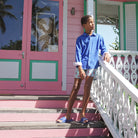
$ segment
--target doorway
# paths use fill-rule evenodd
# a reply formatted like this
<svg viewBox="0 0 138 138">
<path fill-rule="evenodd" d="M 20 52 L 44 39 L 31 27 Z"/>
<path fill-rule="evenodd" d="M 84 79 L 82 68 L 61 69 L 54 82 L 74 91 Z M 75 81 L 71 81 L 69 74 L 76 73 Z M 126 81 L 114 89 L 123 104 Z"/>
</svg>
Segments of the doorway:
<svg viewBox="0 0 138 138">
<path fill-rule="evenodd" d="M 12 0 L 3 1 L 5 0 L 0 0 L 0 4 L 4 6 L 3 11 L 7 11 L 11 14 L 2 16 L 4 26 L 0 26 L 0 89 L 23 90 L 40 90 L 57 91 L 61 90 L 62 84 L 62 26 L 63 10 L 62 12 L 63 7 L 62 0 L 34 0 L 30 1 L 26 0 L 20 0 L 20 2 L 17 0 L 10 1 Z M 6 9 L 6 5 L 9 5 L 10 9 Z"/>
</svg>

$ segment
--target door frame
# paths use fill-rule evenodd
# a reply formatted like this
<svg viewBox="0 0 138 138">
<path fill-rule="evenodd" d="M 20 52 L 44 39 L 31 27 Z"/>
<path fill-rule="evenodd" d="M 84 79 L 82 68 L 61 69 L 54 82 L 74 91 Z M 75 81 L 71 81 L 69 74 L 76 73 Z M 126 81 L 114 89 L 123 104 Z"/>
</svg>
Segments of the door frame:
<svg viewBox="0 0 138 138">
<path fill-rule="evenodd" d="M 63 56 L 62 55 L 62 51 L 63 29 L 63 0 L 59 0 L 60 3 L 59 11 L 61 15 L 62 18 L 60 20 L 59 28 L 61 28 L 59 31 L 60 37 L 61 39 L 59 45 L 59 51 L 57 55 L 54 54 L 56 53 L 52 53 L 52 57 L 56 59 L 58 54 L 58 59 L 60 59 L 58 62 L 58 75 L 60 79 L 60 86 L 56 90 L 52 88 L 51 90 L 42 89 L 38 91 L 36 88 L 28 88 L 30 87 L 26 85 L 29 81 L 30 73 L 29 75 L 30 69 L 30 60 L 34 60 L 32 61 L 39 60 L 45 60 L 45 58 L 42 59 L 41 56 L 45 56 L 45 52 L 40 52 L 36 53 L 39 55 L 36 55 L 34 51 L 29 51 L 31 39 L 31 24 L 32 8 L 30 8 L 30 4 L 32 7 L 32 1 L 24 0 L 23 15 L 23 20 L 22 43 L 22 51 L 14 50 L 11 53 L 11 50 L 0 50 L 0 53 L 3 59 L 11 60 L 13 59 L 18 60 L 22 60 L 19 62 L 21 66 L 21 73 L 20 75 L 21 81 L 15 82 L 17 81 L 3 81 L 5 84 L 5 82 L 11 85 L 8 86 L 3 84 L 1 85 L 6 86 L 6 90 L 4 87 L 1 87 L 0 94 L 26 94 L 33 95 L 33 94 L 37 95 L 41 94 L 43 95 L 47 94 L 54 95 L 56 94 L 61 95 L 65 94 L 65 91 L 62 91 L 62 68 L 63 68 L 62 64 L 62 60 Z M 51 61 L 51 56 L 48 56 L 46 60 L 47 61 Z M 24 52 L 25 53 L 24 58 L 22 58 L 22 52 Z M 17 87 L 16 83 L 19 83 L 19 86 Z M 36 58 L 31 58 L 31 56 L 33 56 Z M 57 1 L 59 1 L 58 0 L 54 0 Z M 26 71 L 26 75 L 25 73 Z M 52 94 L 51 92 L 52 90 Z M 35 84 L 34 85 L 35 87 Z"/>
<path fill-rule="evenodd" d="M 30 51 L 31 39 L 31 28 L 32 10 L 32 0 L 30 1 L 28 1 L 28 12 L 27 31 L 26 33 L 28 34 L 27 37 L 27 48 L 26 52 L 27 56 L 26 64 L 27 68 L 26 73 L 26 89 L 29 90 L 37 90 L 60 91 L 62 90 L 62 49 L 63 31 L 63 0 L 53 0 L 55 1 L 59 1 L 59 35 L 58 52 L 40 52 Z M 47 80 L 43 81 L 42 80 L 40 85 L 36 85 L 39 83 L 39 79 L 38 81 L 30 81 L 30 71 L 31 63 L 36 61 L 36 62 L 40 61 L 41 62 L 51 62 L 55 61 L 55 62 L 57 66 L 57 60 L 58 62 L 58 68 L 56 67 L 58 71 L 58 77 L 57 81 L 47 81 Z M 45 81 L 47 82 L 45 84 Z M 46 88 L 48 89 L 45 89 Z"/>
<path fill-rule="evenodd" d="M 23 18 L 22 35 L 22 50 L 0 50 L 0 60 L 5 63 L 7 62 L 7 66 L 9 62 L 10 64 L 11 62 L 11 67 L 15 65 L 12 65 L 12 63 L 17 65 L 16 66 L 17 68 L 16 69 L 18 74 L 18 78 L 16 79 L 4 78 L 6 79 L 1 79 L 0 84 L 0 89 L 4 90 L 4 89 L 8 90 L 12 89 L 11 90 L 15 89 L 13 90 L 24 90 L 25 88 L 25 84 L 24 86 L 25 79 L 26 79 L 24 74 L 25 70 L 25 64 L 26 58 L 23 58 L 23 51 L 26 51 L 26 37 L 25 33 L 27 29 L 26 22 L 27 24 L 27 9 L 26 11 L 27 5 L 27 0 L 24 0 L 23 3 Z M 8 67 L 10 67 L 9 65 Z"/>
</svg>

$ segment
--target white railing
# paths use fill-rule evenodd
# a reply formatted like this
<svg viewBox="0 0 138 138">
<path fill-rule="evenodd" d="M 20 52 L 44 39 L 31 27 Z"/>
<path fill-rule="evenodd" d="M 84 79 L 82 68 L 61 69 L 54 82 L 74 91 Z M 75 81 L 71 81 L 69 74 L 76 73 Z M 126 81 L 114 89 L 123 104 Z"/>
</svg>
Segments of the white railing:
<svg viewBox="0 0 138 138">
<path fill-rule="evenodd" d="M 125 51 L 119 50 L 121 51 L 115 50 L 110 50 L 110 53 L 112 56 L 110 64 L 112 64 L 113 68 L 114 66 L 116 70 L 117 69 L 125 78 L 131 82 L 134 86 L 138 84 L 138 72 L 137 74 L 138 70 L 138 51 Z"/>
<path fill-rule="evenodd" d="M 138 138 L 138 90 L 127 80 L 113 67 L 108 63 L 100 59 L 100 62 L 101 66 L 98 70 L 97 79 L 93 81 L 91 93 L 91 97 L 97 108 L 109 130 L 114 138 Z"/>
</svg>

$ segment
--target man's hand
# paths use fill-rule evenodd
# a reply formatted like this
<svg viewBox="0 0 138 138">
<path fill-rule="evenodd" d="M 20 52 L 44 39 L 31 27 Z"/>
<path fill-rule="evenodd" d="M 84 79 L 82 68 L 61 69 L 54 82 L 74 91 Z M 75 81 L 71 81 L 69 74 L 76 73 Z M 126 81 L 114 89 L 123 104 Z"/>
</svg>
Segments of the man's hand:
<svg viewBox="0 0 138 138">
<path fill-rule="evenodd" d="M 82 80 L 85 79 L 86 75 L 84 70 L 83 70 L 81 66 L 78 66 L 79 72 L 79 74 Z"/>
<path fill-rule="evenodd" d="M 108 62 L 110 61 L 110 57 L 109 53 L 105 53 L 104 58 L 105 61 Z"/>
</svg>

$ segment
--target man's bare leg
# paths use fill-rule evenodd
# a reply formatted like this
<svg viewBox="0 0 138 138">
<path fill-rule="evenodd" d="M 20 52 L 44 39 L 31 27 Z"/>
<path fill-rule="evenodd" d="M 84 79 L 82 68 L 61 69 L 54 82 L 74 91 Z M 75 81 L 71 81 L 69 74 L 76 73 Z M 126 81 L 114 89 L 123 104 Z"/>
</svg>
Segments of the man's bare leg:
<svg viewBox="0 0 138 138">
<path fill-rule="evenodd" d="M 75 101 L 79 90 L 81 85 L 82 80 L 79 78 L 75 78 L 74 80 L 74 84 L 72 89 L 70 97 L 68 101 L 68 105 L 66 117 L 68 121 L 70 118 L 71 113 L 73 105 Z"/>
<path fill-rule="evenodd" d="M 66 118 L 68 120 L 70 120 L 70 117 L 73 105 L 76 99 L 78 91 L 79 91 L 82 80 L 79 78 L 75 78 L 74 80 L 74 84 L 72 89 L 70 97 L 68 101 L 68 104 Z M 61 122 L 60 118 L 58 121 L 57 119 L 57 122 Z"/>
<path fill-rule="evenodd" d="M 93 77 L 91 77 L 87 76 L 85 81 L 84 90 L 83 100 L 82 105 L 82 109 L 81 118 L 84 117 L 85 117 L 85 112 L 87 107 L 88 101 L 89 103 L 90 94 L 91 86 L 93 79 Z M 85 122 L 84 123 L 88 122 L 88 120 Z"/>
</svg>

